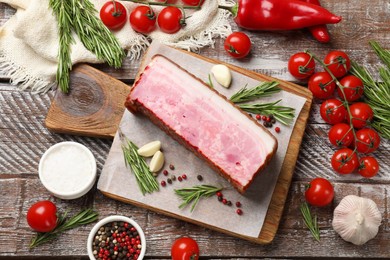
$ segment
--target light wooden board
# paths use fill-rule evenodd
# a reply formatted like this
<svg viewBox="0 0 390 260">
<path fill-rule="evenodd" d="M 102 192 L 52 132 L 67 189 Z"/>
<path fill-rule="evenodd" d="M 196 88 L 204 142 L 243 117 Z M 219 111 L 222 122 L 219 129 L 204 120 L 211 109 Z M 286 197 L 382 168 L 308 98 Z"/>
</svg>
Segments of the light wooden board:
<svg viewBox="0 0 390 260">
<path fill-rule="evenodd" d="M 212 229 L 248 240 L 256 243 L 265 244 L 270 243 L 275 236 L 283 211 L 295 166 L 298 156 L 301 143 L 309 115 L 312 102 L 312 97 L 311 92 L 306 89 L 292 83 L 280 80 L 225 63 L 231 69 L 250 77 L 260 81 L 269 81 L 278 80 L 282 89 L 306 98 L 306 102 L 301 112 L 298 116 L 296 124 L 293 131 L 287 152 L 271 201 L 265 220 L 263 227 L 258 238 L 244 236 L 210 226 L 205 227 Z M 68 117 L 70 113 L 66 113 L 69 120 L 61 120 L 61 128 L 59 128 L 61 133 L 67 133 L 92 136 L 101 136 L 110 137 L 114 135 L 117 127 L 122 115 L 123 107 L 120 108 L 121 113 L 113 113 L 113 122 L 119 122 L 112 129 L 112 133 L 106 132 L 103 136 L 98 126 L 96 126 L 96 130 L 89 127 L 85 129 L 77 127 L 78 118 L 73 117 Z M 62 104 L 61 109 L 57 109 L 59 100 L 65 102 L 57 97 L 53 102 L 54 109 L 51 108 L 46 119 L 46 124 L 54 119 L 59 118 L 66 119 L 63 115 L 63 109 L 70 106 Z M 134 201 L 105 192 L 103 192 L 106 196 L 128 203 L 143 207 L 148 207 Z M 88 119 L 97 122 L 104 121 L 108 117 L 101 117 L 108 115 L 104 111 L 99 113 L 89 114 Z M 89 71 L 94 69 L 86 65 L 82 65 L 82 70 L 75 71 L 79 74 L 82 73 L 91 74 Z M 191 53 L 189 54 L 212 63 L 220 63 L 222 62 Z M 153 211 L 181 219 L 180 217 L 158 209 L 159 208 L 149 208 Z M 99 77 L 105 78 L 110 76 L 99 73 Z M 183 219 L 183 220 L 199 224 L 189 219 Z M 93 87 L 93 84 L 85 84 L 83 85 Z M 120 99 L 126 98 L 119 94 Z M 110 86 L 110 88 L 117 88 L 117 86 Z M 58 131 L 54 128 L 51 128 L 52 131 Z M 72 91 L 69 96 L 73 96 Z"/>
</svg>

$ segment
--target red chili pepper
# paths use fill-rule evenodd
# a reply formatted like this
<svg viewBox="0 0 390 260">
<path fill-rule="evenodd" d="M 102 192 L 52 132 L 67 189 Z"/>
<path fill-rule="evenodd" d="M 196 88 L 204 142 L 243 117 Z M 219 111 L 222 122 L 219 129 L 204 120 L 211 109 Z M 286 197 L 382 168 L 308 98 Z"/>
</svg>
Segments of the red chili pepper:
<svg viewBox="0 0 390 260">
<path fill-rule="evenodd" d="M 323 25 L 319 25 L 313 26 L 308 28 L 314 38 L 320 42 L 325 43 L 329 42 L 330 40 L 330 36 L 326 25 L 324 23 Z M 315 4 L 316 5 L 321 6 L 319 0 L 301 0 L 307 3 Z"/>
<path fill-rule="evenodd" d="M 341 21 L 341 17 L 335 15 L 320 6 L 298 0 L 239 0 L 233 8 L 219 7 L 229 9 L 233 13 L 236 24 L 241 27 L 250 30 L 265 30 L 269 31 L 276 30 L 288 30 L 299 29 L 318 25 L 339 23 Z"/>
</svg>

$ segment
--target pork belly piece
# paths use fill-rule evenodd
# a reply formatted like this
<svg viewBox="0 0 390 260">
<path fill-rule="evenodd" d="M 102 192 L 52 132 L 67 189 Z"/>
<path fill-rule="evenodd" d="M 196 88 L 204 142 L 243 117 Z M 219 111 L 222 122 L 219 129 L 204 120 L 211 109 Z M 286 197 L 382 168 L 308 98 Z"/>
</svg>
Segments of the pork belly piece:
<svg viewBox="0 0 390 260">
<path fill-rule="evenodd" d="M 277 147 L 277 141 L 271 133 L 228 100 L 217 92 L 167 58 L 157 54 L 146 67 L 134 84 L 126 101 L 126 107 L 133 113 L 140 112 L 146 115 L 153 122 L 198 156 L 203 159 L 216 171 L 225 178 L 242 194 L 253 181 L 256 175 L 262 170 L 275 154 Z"/>
</svg>

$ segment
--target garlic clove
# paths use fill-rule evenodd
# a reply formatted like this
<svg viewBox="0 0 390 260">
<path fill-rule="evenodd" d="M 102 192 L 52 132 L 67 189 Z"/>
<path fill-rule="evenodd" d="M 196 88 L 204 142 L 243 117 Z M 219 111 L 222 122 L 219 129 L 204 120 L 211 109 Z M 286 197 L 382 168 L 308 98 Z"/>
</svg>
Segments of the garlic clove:
<svg viewBox="0 0 390 260">
<path fill-rule="evenodd" d="M 164 163 L 164 155 L 161 151 L 157 151 L 153 156 L 150 162 L 149 168 L 151 172 L 158 172 L 162 167 Z"/>
<path fill-rule="evenodd" d="M 232 76 L 230 71 L 228 67 L 224 65 L 220 64 L 219 64 L 212 66 L 211 72 L 214 76 L 217 82 L 221 85 L 226 88 L 229 88 L 230 85 L 232 80 Z"/>
<path fill-rule="evenodd" d="M 147 157 L 153 156 L 155 153 L 161 149 L 161 142 L 159 141 L 155 141 L 148 143 L 143 146 L 142 147 L 137 150 L 139 151 L 137 151 L 140 156 Z"/>
<path fill-rule="evenodd" d="M 333 228 L 343 239 L 356 245 L 362 245 L 376 236 L 378 232 L 382 219 L 381 214 L 375 202 L 370 199 L 360 197 L 353 195 L 348 195 L 342 199 L 339 205 L 335 209 L 332 224 Z"/>
</svg>

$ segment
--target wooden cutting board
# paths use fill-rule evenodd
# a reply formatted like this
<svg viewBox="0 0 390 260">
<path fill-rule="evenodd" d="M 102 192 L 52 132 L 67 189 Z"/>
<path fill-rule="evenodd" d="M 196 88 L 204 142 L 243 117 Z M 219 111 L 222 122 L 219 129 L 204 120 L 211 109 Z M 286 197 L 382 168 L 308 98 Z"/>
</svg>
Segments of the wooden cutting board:
<svg viewBox="0 0 390 260">
<path fill-rule="evenodd" d="M 47 115 L 45 122 L 46 127 L 53 132 L 87 136 L 113 138 L 115 134 L 124 111 L 124 103 L 130 87 L 122 82 L 88 65 L 81 64 L 74 67 L 70 76 L 70 91 L 68 95 L 59 90 L 57 91 Z"/>
<path fill-rule="evenodd" d="M 46 125 L 52 131 L 56 132 L 101 137 L 113 137 L 120 121 L 124 110 L 123 104 L 129 91 L 128 86 L 93 68 L 87 65 L 82 65 L 75 68 L 71 75 L 71 92 L 67 95 L 58 92 L 55 97 L 46 119 Z M 309 115 L 313 97 L 310 91 L 302 87 L 295 84 L 243 69 L 229 64 L 225 64 L 231 69 L 260 81 L 279 81 L 281 88 L 287 91 L 305 98 L 306 101 L 298 117 L 292 134 L 284 161 L 279 176 L 261 232 L 257 238 L 242 236 L 238 237 L 260 244 L 268 244 L 274 239 L 283 211 L 305 129 Z M 137 204 L 124 198 L 117 196 L 113 194 L 105 193 L 106 196 L 128 203 Z M 222 63 L 222 62 L 191 53 L 188 53 L 201 59 L 214 63 Z M 223 231 L 212 227 L 208 227 L 234 236 L 236 234 Z M 151 209 L 163 214 L 170 215 L 165 212 Z"/>
</svg>

